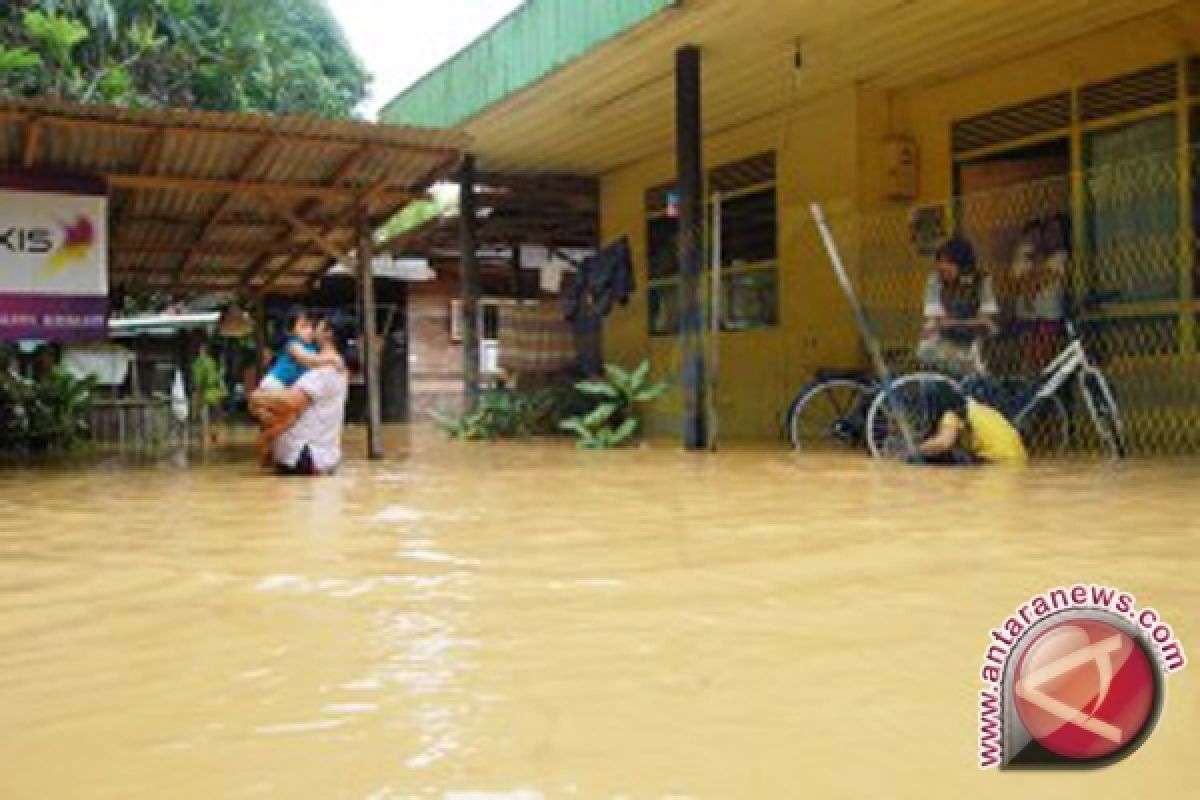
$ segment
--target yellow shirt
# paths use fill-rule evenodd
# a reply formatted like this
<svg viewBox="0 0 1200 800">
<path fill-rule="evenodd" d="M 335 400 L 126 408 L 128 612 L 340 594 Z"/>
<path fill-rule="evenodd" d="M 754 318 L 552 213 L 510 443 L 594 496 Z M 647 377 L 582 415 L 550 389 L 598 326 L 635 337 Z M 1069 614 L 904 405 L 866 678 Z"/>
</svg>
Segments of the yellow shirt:
<svg viewBox="0 0 1200 800">
<path fill-rule="evenodd" d="M 1022 465 L 1027 462 L 1027 455 L 1019 433 L 999 411 L 968 398 L 967 410 L 969 433 L 967 444 L 972 454 L 988 463 Z"/>
</svg>

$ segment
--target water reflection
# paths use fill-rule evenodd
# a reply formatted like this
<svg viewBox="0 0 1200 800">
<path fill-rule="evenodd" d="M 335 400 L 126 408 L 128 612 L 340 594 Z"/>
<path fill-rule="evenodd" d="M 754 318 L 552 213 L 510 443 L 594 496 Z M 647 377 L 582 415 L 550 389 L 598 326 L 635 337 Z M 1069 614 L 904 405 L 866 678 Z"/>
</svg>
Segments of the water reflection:
<svg viewBox="0 0 1200 800">
<path fill-rule="evenodd" d="M 697 458 L 666 448 L 586 455 L 558 445 L 454 446 L 434 436 L 393 432 L 394 461 L 374 466 L 354 461 L 334 479 L 292 482 L 257 475 L 243 451 L 214 454 L 183 469 L 168 463 L 0 471 L 0 717 L 10 734 L 0 738 L 0 797 L 406 797 L 455 798 L 650 797 L 984 797 L 1137 796 L 1190 784 L 1200 694 L 1189 670 L 1171 679 L 1164 723 L 1136 759 L 1101 774 L 998 777 L 977 772 L 973 756 L 974 676 L 986 633 L 1014 604 L 1053 584 L 1089 579 L 1128 588 L 1170 618 L 1184 644 L 1200 647 L 1194 469 L 1188 465 L 1036 468 L 1028 472 L 919 470 L 750 449 Z"/>
</svg>

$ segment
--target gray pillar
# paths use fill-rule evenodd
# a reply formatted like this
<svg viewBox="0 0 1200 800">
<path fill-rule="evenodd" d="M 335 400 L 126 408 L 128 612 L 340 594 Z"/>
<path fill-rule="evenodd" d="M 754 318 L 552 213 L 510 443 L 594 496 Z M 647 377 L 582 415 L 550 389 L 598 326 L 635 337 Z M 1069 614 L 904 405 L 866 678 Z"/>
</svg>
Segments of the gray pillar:
<svg viewBox="0 0 1200 800">
<path fill-rule="evenodd" d="M 463 345 L 463 373 L 465 396 L 465 408 L 468 412 L 477 406 L 480 394 L 480 358 L 479 303 L 481 292 L 481 280 L 477 252 L 478 244 L 477 240 L 476 173 L 474 156 L 466 156 L 460 171 L 460 256 L 461 260 L 460 281 Z"/>
<path fill-rule="evenodd" d="M 706 411 L 707 407 L 704 342 L 704 310 L 702 301 L 704 204 L 703 139 L 701 100 L 701 52 L 695 45 L 679 49 L 676 54 L 677 152 L 678 189 L 680 202 L 678 253 L 680 271 L 681 355 L 681 389 L 684 394 L 683 446 L 689 450 L 701 450 L 708 446 Z"/>
<path fill-rule="evenodd" d="M 359 314 L 361 322 L 360 341 L 360 353 L 366 388 L 366 414 L 368 445 L 368 458 L 374 460 L 384 457 L 380 371 L 381 363 L 378 350 L 376 305 L 373 269 L 372 265 L 374 254 L 373 232 L 368 211 L 365 207 L 359 210 L 357 221 L 358 236 L 357 255 L 359 302 Z"/>
</svg>

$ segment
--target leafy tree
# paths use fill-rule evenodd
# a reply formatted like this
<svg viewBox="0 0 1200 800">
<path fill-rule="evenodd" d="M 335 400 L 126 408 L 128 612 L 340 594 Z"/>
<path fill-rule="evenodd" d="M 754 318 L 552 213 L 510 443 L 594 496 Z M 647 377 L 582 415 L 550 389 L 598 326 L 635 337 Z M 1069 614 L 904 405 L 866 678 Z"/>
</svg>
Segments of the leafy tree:
<svg viewBox="0 0 1200 800">
<path fill-rule="evenodd" d="M 101 102 L 144 107 L 183 107 L 213 110 L 310 113 L 332 118 L 351 116 L 366 94 L 369 78 L 323 0 L 9 0 L 0 6 L 0 94 L 55 97 L 78 102 Z"/>
</svg>

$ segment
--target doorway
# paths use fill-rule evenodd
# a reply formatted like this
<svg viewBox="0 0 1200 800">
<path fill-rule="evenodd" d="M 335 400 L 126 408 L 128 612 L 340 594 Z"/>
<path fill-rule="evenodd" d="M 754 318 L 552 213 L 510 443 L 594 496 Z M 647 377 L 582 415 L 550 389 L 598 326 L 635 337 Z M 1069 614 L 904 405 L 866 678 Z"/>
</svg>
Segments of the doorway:
<svg viewBox="0 0 1200 800">
<path fill-rule="evenodd" d="M 1071 206 L 1070 165 L 1070 142 L 1065 137 L 960 163 L 956 174 L 957 192 L 959 196 L 959 229 L 975 246 L 980 267 L 991 275 L 1002 304 L 1010 294 L 1012 265 L 1024 230 L 1032 223 L 1053 219 L 1060 219 L 1067 231 Z"/>
</svg>

